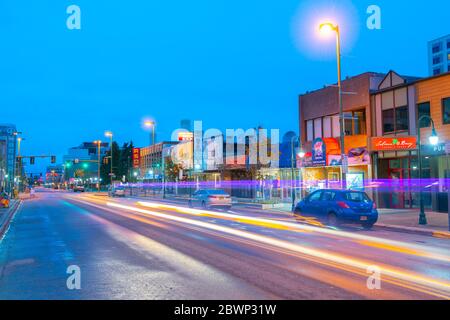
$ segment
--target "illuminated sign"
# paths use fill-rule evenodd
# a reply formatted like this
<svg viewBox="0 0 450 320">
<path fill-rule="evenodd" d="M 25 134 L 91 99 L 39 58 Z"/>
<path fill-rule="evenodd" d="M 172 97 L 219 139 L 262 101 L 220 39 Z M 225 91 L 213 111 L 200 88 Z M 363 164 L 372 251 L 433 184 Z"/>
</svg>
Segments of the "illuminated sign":
<svg viewBox="0 0 450 320">
<path fill-rule="evenodd" d="M 192 141 L 194 136 L 195 135 L 191 132 L 190 132 L 183 131 L 178 133 L 178 140 L 181 141 Z"/>
<path fill-rule="evenodd" d="M 312 164 L 315 166 L 325 166 L 327 157 L 326 150 L 326 145 L 324 141 L 320 138 L 316 138 L 318 139 L 315 139 L 312 145 Z"/>
<path fill-rule="evenodd" d="M 135 168 L 135 169 L 140 167 L 140 148 L 133 148 L 132 155 L 133 164 L 133 168 Z"/>
<path fill-rule="evenodd" d="M 413 150 L 417 149 L 417 137 L 393 137 L 389 138 L 385 137 L 375 137 L 371 139 L 372 145 L 372 151 L 394 151 L 409 150 Z"/>
</svg>

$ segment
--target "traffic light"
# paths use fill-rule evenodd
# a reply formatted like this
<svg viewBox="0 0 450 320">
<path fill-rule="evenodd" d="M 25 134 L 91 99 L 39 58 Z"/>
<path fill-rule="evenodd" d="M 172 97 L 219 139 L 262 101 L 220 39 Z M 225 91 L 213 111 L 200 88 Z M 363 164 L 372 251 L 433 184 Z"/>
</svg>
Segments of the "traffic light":
<svg viewBox="0 0 450 320">
<path fill-rule="evenodd" d="M 34 165 L 35 163 L 35 157 L 30 157 L 30 165 Z"/>
<path fill-rule="evenodd" d="M 51 156 L 51 163 L 54 164 L 56 163 L 56 156 Z"/>
<path fill-rule="evenodd" d="M 104 165 L 108 165 L 109 163 L 109 158 L 107 157 L 106 156 L 103 160 Z"/>
</svg>

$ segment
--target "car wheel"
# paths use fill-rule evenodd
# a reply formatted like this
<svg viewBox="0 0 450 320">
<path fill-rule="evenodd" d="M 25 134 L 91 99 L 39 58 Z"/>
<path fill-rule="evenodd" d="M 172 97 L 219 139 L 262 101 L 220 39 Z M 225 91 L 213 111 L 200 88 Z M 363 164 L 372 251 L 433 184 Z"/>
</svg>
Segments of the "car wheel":
<svg viewBox="0 0 450 320">
<path fill-rule="evenodd" d="M 362 226 L 365 230 L 369 230 L 372 229 L 372 228 L 374 224 L 372 223 L 363 223 Z"/>
<path fill-rule="evenodd" d="M 330 213 L 327 218 L 327 222 L 329 226 L 333 226 L 335 227 L 339 226 L 339 221 L 337 215 L 334 213 Z"/>
</svg>

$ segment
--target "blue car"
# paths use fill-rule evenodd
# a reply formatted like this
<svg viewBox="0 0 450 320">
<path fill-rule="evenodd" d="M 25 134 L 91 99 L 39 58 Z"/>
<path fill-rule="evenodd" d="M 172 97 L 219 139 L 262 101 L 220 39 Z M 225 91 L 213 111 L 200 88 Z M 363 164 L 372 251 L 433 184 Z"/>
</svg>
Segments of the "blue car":
<svg viewBox="0 0 450 320">
<path fill-rule="evenodd" d="M 332 226 L 337 226 L 344 223 L 348 223 L 359 224 L 366 229 L 370 229 L 378 221 L 378 212 L 374 203 L 365 192 L 346 190 L 336 190 L 329 189 L 325 190 L 318 190 L 312 193 L 302 201 L 297 204 L 293 214 L 303 217 L 313 217 Z"/>
</svg>

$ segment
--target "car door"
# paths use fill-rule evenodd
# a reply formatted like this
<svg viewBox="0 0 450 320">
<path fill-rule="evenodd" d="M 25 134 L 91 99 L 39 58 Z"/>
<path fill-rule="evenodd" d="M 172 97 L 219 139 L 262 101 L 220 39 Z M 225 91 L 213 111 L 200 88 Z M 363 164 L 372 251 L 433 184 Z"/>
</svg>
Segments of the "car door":
<svg viewBox="0 0 450 320">
<path fill-rule="evenodd" d="M 327 190 L 322 193 L 320 207 L 320 215 L 322 218 L 327 216 L 328 215 L 328 211 L 335 205 L 336 192 L 334 191 Z"/>
<path fill-rule="evenodd" d="M 322 191 L 315 191 L 307 198 L 302 209 L 301 214 L 305 216 L 316 216 L 318 208 L 319 208 Z"/>
</svg>

